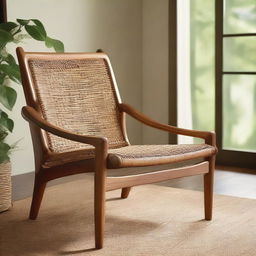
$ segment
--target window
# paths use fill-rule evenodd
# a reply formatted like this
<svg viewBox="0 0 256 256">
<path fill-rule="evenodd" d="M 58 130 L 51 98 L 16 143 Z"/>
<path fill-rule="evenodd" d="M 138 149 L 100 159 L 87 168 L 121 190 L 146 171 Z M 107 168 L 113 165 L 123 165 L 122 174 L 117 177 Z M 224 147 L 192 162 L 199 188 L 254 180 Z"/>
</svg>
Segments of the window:
<svg viewBox="0 0 256 256">
<path fill-rule="evenodd" d="M 216 130 L 219 153 L 217 158 L 218 164 L 232 165 L 255 168 L 256 164 L 256 7 L 255 0 L 185 0 L 176 2 L 177 6 L 177 104 L 177 125 L 181 127 L 202 130 Z M 183 136 L 178 136 L 178 143 L 198 143 L 199 140 Z"/>
</svg>

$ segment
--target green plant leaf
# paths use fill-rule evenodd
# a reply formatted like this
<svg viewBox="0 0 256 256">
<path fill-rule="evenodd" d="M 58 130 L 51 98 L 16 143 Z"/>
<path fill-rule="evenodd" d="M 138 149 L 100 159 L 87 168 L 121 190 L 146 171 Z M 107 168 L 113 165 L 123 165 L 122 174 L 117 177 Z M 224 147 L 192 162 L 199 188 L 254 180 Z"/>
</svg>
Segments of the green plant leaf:
<svg viewBox="0 0 256 256">
<path fill-rule="evenodd" d="M 45 42 L 46 47 L 51 48 L 55 48 L 53 49 L 57 52 L 64 52 L 64 45 L 61 41 L 54 39 L 51 38 L 47 36 Z"/>
<path fill-rule="evenodd" d="M 9 145 L 3 142 L 0 142 L 0 163 L 2 163 L 10 160 L 8 155 L 9 151 L 12 148 Z"/>
<path fill-rule="evenodd" d="M 13 22 L 4 22 L 6 23 L 1 23 L 0 25 L 0 29 L 10 32 L 10 31 L 18 26 L 19 25 Z"/>
<path fill-rule="evenodd" d="M 15 103 L 17 98 L 17 94 L 15 90 L 13 88 L 6 86 L 0 86 L 0 101 L 8 110 L 12 110 L 13 107 Z"/>
<path fill-rule="evenodd" d="M 8 64 L 13 65 L 11 64 L 16 64 L 16 61 L 14 57 L 10 54 L 7 54 L 9 55 L 5 58 L 4 59 Z"/>
<path fill-rule="evenodd" d="M 0 71 L 1 71 L 7 75 L 8 75 L 11 80 L 17 83 L 21 83 L 21 79 L 19 67 L 17 64 L 0 64 Z"/>
<path fill-rule="evenodd" d="M 25 25 L 25 28 L 28 34 L 34 39 L 40 41 L 45 41 L 47 34 L 46 36 L 45 30 L 40 27 L 41 26 L 33 25 Z"/>
<path fill-rule="evenodd" d="M 0 126 L 2 126 L 9 130 L 11 132 L 12 132 L 14 127 L 14 123 L 12 119 L 9 118 L 7 114 L 3 111 L 0 111 Z"/>
<path fill-rule="evenodd" d="M 0 86 L 3 84 L 6 76 L 6 74 L 2 73 L 0 73 Z"/>
<path fill-rule="evenodd" d="M 11 148 L 8 144 L 1 142 L 0 143 L 0 150 L 4 150 L 7 151 L 11 149 Z"/>
<path fill-rule="evenodd" d="M 11 33 L 2 29 L 0 29 L 0 46 L 1 48 L 5 47 L 5 45 L 9 42 L 13 41 L 14 39 Z"/>
<path fill-rule="evenodd" d="M 31 19 L 31 21 L 33 21 L 36 26 L 42 31 L 45 36 L 45 38 L 47 34 L 43 24 L 42 23 L 42 22 L 36 19 Z"/>
<path fill-rule="evenodd" d="M 10 160 L 9 156 L 8 155 L 8 151 L 5 155 L 4 152 L 3 153 L 1 149 L 0 151 L 0 155 L 1 153 L 0 158 L 0 164 L 3 163 L 11 161 Z"/>
<path fill-rule="evenodd" d="M 4 140 L 8 134 L 8 133 L 5 129 L 1 129 L 1 126 L 0 128 L 0 142 Z"/>
<path fill-rule="evenodd" d="M 30 21 L 31 20 L 17 19 L 16 20 L 19 24 L 23 26 L 27 25 Z"/>
</svg>

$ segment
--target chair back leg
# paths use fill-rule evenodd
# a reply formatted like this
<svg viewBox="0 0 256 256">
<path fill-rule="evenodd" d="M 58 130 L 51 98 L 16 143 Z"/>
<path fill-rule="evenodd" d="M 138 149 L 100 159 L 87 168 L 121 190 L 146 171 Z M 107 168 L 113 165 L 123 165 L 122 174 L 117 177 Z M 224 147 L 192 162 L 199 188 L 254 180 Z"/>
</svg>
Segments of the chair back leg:
<svg viewBox="0 0 256 256">
<path fill-rule="evenodd" d="M 126 199 L 129 195 L 131 188 L 132 187 L 125 187 L 127 188 L 122 188 L 121 197 L 122 199 Z"/>
<path fill-rule="evenodd" d="M 39 171 L 37 175 L 36 173 L 34 184 L 34 188 L 32 200 L 29 217 L 29 219 L 34 220 L 37 218 L 41 203 L 44 193 L 46 185 L 46 182 L 43 182 L 41 178 L 40 179 Z"/>
<path fill-rule="evenodd" d="M 204 202 L 205 216 L 205 220 L 211 220 L 212 218 L 213 199 L 213 191 L 214 179 L 215 161 L 215 156 L 214 156 L 210 158 L 209 159 L 209 173 L 205 174 L 204 177 Z"/>
</svg>

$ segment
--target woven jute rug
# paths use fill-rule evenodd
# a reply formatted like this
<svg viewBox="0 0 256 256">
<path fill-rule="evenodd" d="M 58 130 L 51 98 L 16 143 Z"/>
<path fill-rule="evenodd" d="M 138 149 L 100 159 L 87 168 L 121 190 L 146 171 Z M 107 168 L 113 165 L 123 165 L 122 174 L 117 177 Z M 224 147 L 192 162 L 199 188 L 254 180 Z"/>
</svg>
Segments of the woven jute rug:
<svg viewBox="0 0 256 256">
<path fill-rule="evenodd" d="M 214 205 L 214 220 L 209 222 L 203 220 L 203 194 L 199 192 L 172 188 L 155 185 L 140 186 L 133 189 L 128 199 L 119 200 L 120 191 L 107 192 L 105 245 L 103 250 L 94 250 L 93 213 L 93 189 L 92 176 L 86 174 L 79 180 L 47 188 L 38 219 L 33 221 L 27 219 L 31 198 L 15 202 L 13 207 L 10 211 L 0 214 L 0 256 L 69 255 L 82 255 L 135 256 L 140 255 L 151 256 L 171 255 L 192 256 L 256 256 L 256 200 L 216 195 Z"/>
</svg>

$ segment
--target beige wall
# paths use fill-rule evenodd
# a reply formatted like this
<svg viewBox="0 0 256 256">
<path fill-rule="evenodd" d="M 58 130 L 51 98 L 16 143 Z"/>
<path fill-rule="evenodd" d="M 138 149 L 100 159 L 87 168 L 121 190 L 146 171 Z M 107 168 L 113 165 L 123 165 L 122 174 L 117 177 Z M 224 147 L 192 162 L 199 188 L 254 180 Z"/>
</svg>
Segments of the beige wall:
<svg viewBox="0 0 256 256">
<path fill-rule="evenodd" d="M 142 66 L 143 79 L 142 96 L 142 109 L 144 113 L 158 121 L 165 123 L 168 123 L 168 4 L 169 0 L 143 0 L 143 25 L 142 40 L 143 44 L 142 51 L 143 49 Z M 143 144 L 161 144 L 168 143 L 168 135 L 167 133 L 143 126 Z"/>
<path fill-rule="evenodd" d="M 8 0 L 8 20 L 14 20 L 17 18 L 35 18 L 39 19 L 44 23 L 49 36 L 55 37 L 63 41 L 65 44 L 66 51 L 94 51 L 98 48 L 104 49 L 110 56 L 122 97 L 123 102 L 128 102 L 135 107 L 142 110 L 142 13 L 142 0 L 55 0 Z M 32 147 L 28 126 L 23 120 L 20 115 L 20 108 L 25 104 L 22 90 L 19 86 L 15 85 L 15 87 L 18 91 L 18 100 L 12 115 L 15 120 L 15 127 L 13 135 L 8 140 L 12 142 L 21 138 L 18 150 L 12 154 L 12 159 L 13 175 L 34 171 Z M 142 143 L 142 128 L 140 124 L 129 119 L 128 122 L 128 130 L 130 137 L 132 143 Z M 26 50 L 35 50 L 42 51 L 47 49 L 39 42 L 31 41 L 23 46 Z"/>
</svg>

